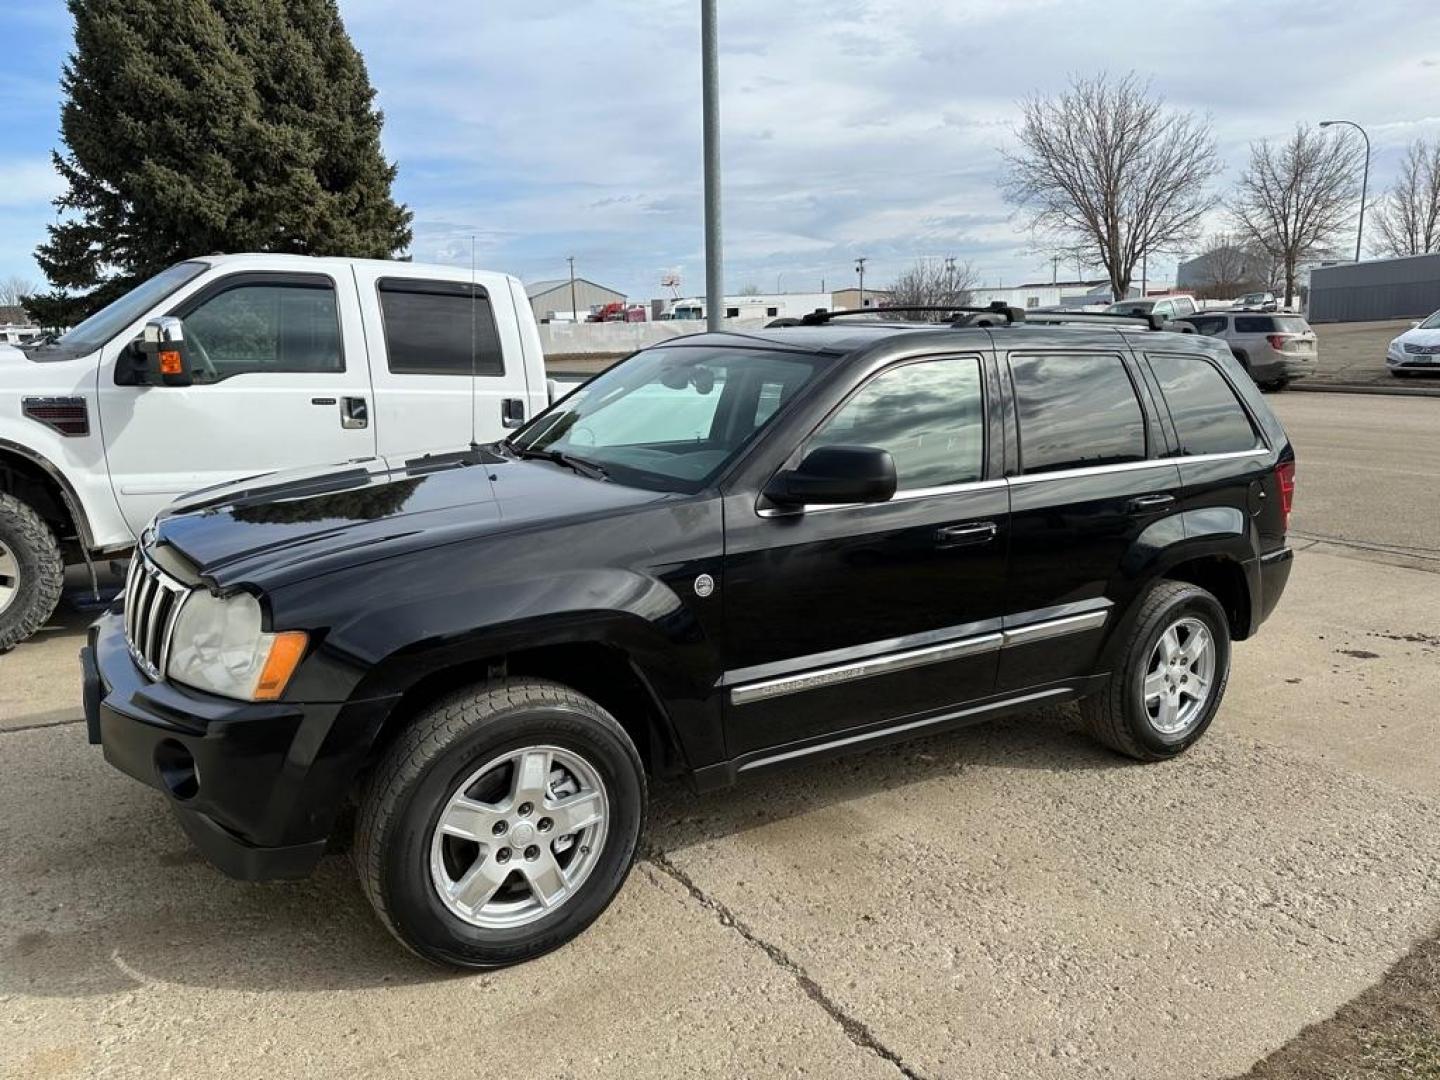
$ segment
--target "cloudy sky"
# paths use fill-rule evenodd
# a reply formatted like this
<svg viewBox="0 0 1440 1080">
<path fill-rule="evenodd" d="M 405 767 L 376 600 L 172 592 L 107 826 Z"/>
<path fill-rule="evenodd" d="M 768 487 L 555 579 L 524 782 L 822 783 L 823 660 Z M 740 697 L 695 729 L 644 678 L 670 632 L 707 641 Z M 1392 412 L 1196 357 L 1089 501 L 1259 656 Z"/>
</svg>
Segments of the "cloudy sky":
<svg viewBox="0 0 1440 1080">
<path fill-rule="evenodd" d="M 868 255 L 867 283 L 880 285 L 919 256 L 971 259 L 987 285 L 1050 278 L 1049 260 L 1035 252 L 997 193 L 996 181 L 1022 96 L 1059 90 L 1070 73 L 1137 71 L 1175 106 L 1209 116 L 1227 167 L 1219 185 L 1234 181 L 1252 139 L 1283 137 L 1296 122 L 1339 116 L 1363 122 L 1374 143 L 1371 190 L 1388 186 L 1406 142 L 1440 136 L 1440 4 L 1433 0 L 1173 0 L 1165 4 L 1086 0 L 720 0 L 726 286 L 801 291 L 852 283 L 854 257 Z M 343 16 L 366 60 L 386 116 L 385 151 L 400 164 L 395 194 L 415 211 L 415 259 L 467 263 L 473 235 L 481 265 L 532 280 L 565 276 L 567 255 L 575 255 L 577 272 L 640 297 L 658 295 L 661 274 L 678 270 L 689 293 L 703 291 L 698 0 L 579 0 L 521 5 L 491 0 L 340 0 Z M 58 131 L 58 72 L 70 45 L 70 23 L 61 0 L 5 0 L 0 29 L 6 48 L 0 77 L 0 273 L 40 277 L 31 257 L 60 187 L 47 162 Z"/>
</svg>

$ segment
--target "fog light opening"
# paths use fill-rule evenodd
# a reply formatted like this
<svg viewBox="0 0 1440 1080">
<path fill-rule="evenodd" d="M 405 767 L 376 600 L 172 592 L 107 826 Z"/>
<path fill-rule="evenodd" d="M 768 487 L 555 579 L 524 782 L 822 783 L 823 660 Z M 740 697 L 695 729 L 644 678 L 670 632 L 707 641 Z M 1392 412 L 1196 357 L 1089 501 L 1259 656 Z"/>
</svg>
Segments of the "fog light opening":
<svg viewBox="0 0 1440 1080">
<path fill-rule="evenodd" d="M 155 749 L 155 761 L 162 785 L 176 800 L 185 801 L 191 799 L 199 792 L 198 770 L 192 754 L 179 742 L 168 739 L 161 742 Z"/>
</svg>

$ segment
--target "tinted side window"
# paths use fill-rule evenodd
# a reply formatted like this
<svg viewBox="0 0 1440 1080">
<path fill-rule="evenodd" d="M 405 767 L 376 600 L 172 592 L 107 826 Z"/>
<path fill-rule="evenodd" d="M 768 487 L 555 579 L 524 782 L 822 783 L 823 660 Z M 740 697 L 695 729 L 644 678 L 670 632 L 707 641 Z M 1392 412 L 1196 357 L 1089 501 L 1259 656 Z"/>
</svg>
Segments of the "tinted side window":
<svg viewBox="0 0 1440 1080">
<path fill-rule="evenodd" d="M 1250 334 L 1266 334 L 1274 332 L 1274 320 L 1267 316 L 1258 316 L 1244 317 L 1236 316 L 1235 321 L 1235 328 L 1237 333 Z"/>
<path fill-rule="evenodd" d="M 1119 355 L 1062 355 L 1024 356 L 1011 354 L 1010 365 L 1018 415 L 1022 472 L 1026 474 L 1139 460 L 1145 457 L 1144 417 L 1136 393 Z"/>
<path fill-rule="evenodd" d="M 288 284 L 256 282 L 234 286 L 209 297 L 184 315 L 186 339 L 192 353 L 192 364 L 196 383 L 214 382 L 245 373 L 334 373 L 344 371 L 334 288 L 328 285 Z"/>
<path fill-rule="evenodd" d="M 974 356 L 909 364 L 883 372 L 868 382 L 821 427 L 806 449 L 824 445 L 864 445 L 887 449 L 895 460 L 899 490 L 914 490 L 977 481 L 983 477 L 984 443 L 984 413 L 979 362 Z"/>
<path fill-rule="evenodd" d="M 1246 451 L 1257 448 L 1259 441 L 1247 414 L 1228 383 L 1217 369 L 1198 356 L 1148 355 L 1148 360 L 1162 391 L 1180 441 L 1182 454 L 1189 455 Z"/>
<path fill-rule="evenodd" d="M 491 304 L 484 288 L 463 283 L 420 281 L 405 279 L 381 279 L 379 289 L 389 370 L 397 374 L 448 375 L 504 375 L 503 357 Z"/>
</svg>

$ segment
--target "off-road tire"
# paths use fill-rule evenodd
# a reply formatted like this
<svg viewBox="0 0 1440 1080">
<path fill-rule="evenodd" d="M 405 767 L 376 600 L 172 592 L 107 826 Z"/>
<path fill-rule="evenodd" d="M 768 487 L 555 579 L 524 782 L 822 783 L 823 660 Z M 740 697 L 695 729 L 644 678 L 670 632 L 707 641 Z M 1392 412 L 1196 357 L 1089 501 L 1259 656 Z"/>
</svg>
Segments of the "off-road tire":
<svg viewBox="0 0 1440 1080">
<path fill-rule="evenodd" d="M 0 541 L 15 558 L 19 569 L 16 595 L 0 614 L 0 652 L 5 651 L 29 637 L 49 619 L 58 604 L 64 584 L 64 564 L 55 534 L 46 522 L 27 504 L 8 494 L 0 494 Z"/>
<path fill-rule="evenodd" d="M 1193 584 L 1166 580 L 1158 582 L 1142 601 L 1124 642 L 1118 650 L 1116 668 L 1104 690 L 1082 700 L 1079 707 L 1089 733 L 1101 743 L 1121 754 L 1143 761 L 1159 761 L 1177 756 L 1195 743 L 1207 730 L 1222 702 L 1230 670 L 1230 640 L 1228 619 L 1218 600 L 1209 592 Z M 1176 739 L 1164 736 L 1153 728 L 1143 705 L 1142 685 L 1150 657 L 1162 632 L 1184 614 L 1203 620 L 1212 637 L 1217 651 L 1213 690 L 1197 723 Z"/>
<path fill-rule="evenodd" d="M 628 876 L 646 819 L 647 783 L 637 748 L 620 724 L 596 702 L 558 683 L 532 679 L 502 679 L 473 686 L 441 700 L 417 717 L 398 737 L 363 785 L 352 853 L 362 887 L 385 926 L 412 952 L 437 964 L 469 968 L 495 968 L 528 960 L 558 948 L 578 935 L 606 909 Z M 574 895 L 532 924 L 504 929 L 485 929 L 465 922 L 446 908 L 435 893 L 429 871 L 430 835 L 450 793 L 465 776 L 507 749 L 542 744 L 559 746 L 582 754 L 601 773 L 609 802 L 604 848 L 596 865 Z"/>
</svg>

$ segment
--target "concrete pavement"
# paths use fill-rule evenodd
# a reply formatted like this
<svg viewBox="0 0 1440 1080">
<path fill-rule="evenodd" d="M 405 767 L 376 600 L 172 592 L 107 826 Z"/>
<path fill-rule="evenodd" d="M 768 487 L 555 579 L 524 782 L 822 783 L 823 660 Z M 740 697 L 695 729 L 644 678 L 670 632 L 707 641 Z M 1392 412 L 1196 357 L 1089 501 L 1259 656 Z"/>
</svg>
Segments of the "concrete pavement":
<svg viewBox="0 0 1440 1080">
<path fill-rule="evenodd" d="M 231 883 L 198 860 L 158 796 L 107 768 L 78 725 L 73 664 L 80 619 L 0 660 L 0 776 L 0 1076 L 427 1075 L 460 1069 L 557 1076 L 1221 1077 L 1237 1072 L 1361 990 L 1440 919 L 1440 671 L 1440 567 L 1427 534 L 1440 517 L 1436 485 L 1408 480 L 1440 429 L 1440 401 L 1366 398 L 1271 396 L 1301 451 L 1295 528 L 1306 535 L 1283 606 L 1257 639 L 1237 646 L 1231 690 L 1211 734 L 1180 761 L 1144 767 L 1107 755 L 1075 732 L 1074 712 L 1061 709 L 769 776 L 701 799 L 673 786 L 657 792 L 647 852 L 612 910 L 576 943 L 531 965 L 483 976 L 451 976 L 413 961 L 378 928 L 342 856 L 327 859 L 315 879 L 290 886 Z"/>
</svg>

